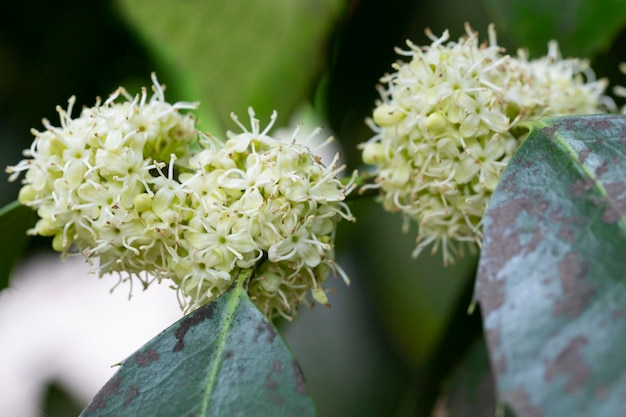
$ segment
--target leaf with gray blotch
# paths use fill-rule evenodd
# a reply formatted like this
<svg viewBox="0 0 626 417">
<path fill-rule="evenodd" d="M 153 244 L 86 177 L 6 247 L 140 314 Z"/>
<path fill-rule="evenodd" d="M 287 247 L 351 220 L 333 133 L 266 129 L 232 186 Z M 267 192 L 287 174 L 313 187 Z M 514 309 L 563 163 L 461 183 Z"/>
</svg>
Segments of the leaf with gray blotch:
<svg viewBox="0 0 626 417">
<path fill-rule="evenodd" d="M 500 400 L 508 404 L 519 417 L 560 416 L 592 416 L 596 417 L 624 415 L 626 390 L 626 280 L 626 118 L 622 116 L 584 116 L 548 119 L 537 123 L 506 169 L 489 205 L 484 221 L 485 234 L 476 287 L 476 296 L 482 307 L 491 361 L 496 376 Z"/>
<path fill-rule="evenodd" d="M 306 388 L 300 368 L 283 340 L 274 327 L 251 302 L 246 292 L 244 283 L 249 276 L 245 270 L 240 275 L 235 286 L 215 301 L 186 316 L 153 339 L 121 363 L 121 368 L 94 397 L 80 416 L 117 417 L 143 416 L 158 417 L 251 416 L 314 416 L 315 412 Z"/>
</svg>

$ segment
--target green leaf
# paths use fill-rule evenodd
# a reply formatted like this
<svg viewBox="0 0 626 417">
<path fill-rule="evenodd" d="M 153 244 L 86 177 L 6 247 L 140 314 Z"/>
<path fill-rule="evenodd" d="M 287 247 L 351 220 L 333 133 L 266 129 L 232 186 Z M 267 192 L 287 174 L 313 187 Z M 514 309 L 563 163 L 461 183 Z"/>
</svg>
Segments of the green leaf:
<svg viewBox="0 0 626 417">
<path fill-rule="evenodd" d="M 215 301 L 186 316 L 153 339 L 121 363 L 121 368 L 98 393 L 80 416 L 113 416 L 120 417 L 141 416 L 162 417 L 181 416 L 314 416 L 314 410 L 299 366 L 276 329 L 249 300 L 245 287 L 252 270 L 247 270 L 240 273 L 235 286 Z"/>
<path fill-rule="evenodd" d="M 626 116 L 583 116 L 547 119 L 537 124 L 509 164 L 492 198 L 484 220 L 485 235 L 476 288 L 476 296 L 482 306 L 487 339 L 500 397 L 519 416 L 623 416 L 626 388 L 626 239 Z"/>
<path fill-rule="evenodd" d="M 481 338 L 472 344 L 461 362 L 446 382 L 436 407 L 438 412 L 433 415 L 439 415 L 459 417 L 483 417 L 496 415 L 495 383 L 491 371 L 485 341 Z"/>
<path fill-rule="evenodd" d="M 243 120 L 247 119 L 247 107 L 253 106 L 261 120 L 268 121 L 272 111 L 276 109 L 282 122 L 288 120 L 289 113 L 313 91 L 313 83 L 322 67 L 327 39 L 335 21 L 344 9 L 344 0 L 301 0 L 297 1 L 271 0 L 252 1 L 244 0 L 217 1 L 197 0 L 176 1 L 156 0 L 118 0 L 121 12 L 139 31 L 153 51 L 178 74 L 188 100 L 201 100 L 201 109 L 211 109 L 223 126 L 231 127 L 230 113 L 234 112 Z M 219 125 L 208 123 L 210 129 L 218 129 Z"/>
<path fill-rule="evenodd" d="M 369 292 L 376 295 L 373 298 L 382 326 L 407 363 L 414 369 L 418 369 L 431 361 L 446 330 L 449 325 L 456 306 L 469 280 L 473 280 L 476 267 L 476 256 L 468 254 L 452 266 L 444 267 L 440 252 L 436 257 L 425 251 L 417 260 L 411 257 L 411 253 L 415 246 L 415 227 L 407 233 L 402 233 L 402 217 L 384 212 L 380 204 L 374 204 L 369 200 L 350 205 L 360 224 L 367 224 L 367 228 L 357 228 L 355 237 L 350 239 L 357 252 L 367 256 L 359 256 L 359 266 Z"/>
<path fill-rule="evenodd" d="M 22 256 L 27 240 L 26 231 L 35 224 L 36 219 L 33 211 L 29 208 L 20 204 L 16 201 L 7 205 L 0 209 L 0 230 L 2 230 L 0 241 L 0 291 L 9 285 L 9 279 L 12 269 Z"/>
<path fill-rule="evenodd" d="M 508 35 L 516 41 L 518 47 L 528 48 L 534 56 L 545 55 L 547 51 L 547 42 L 553 39 L 557 40 L 565 56 L 589 57 L 608 47 L 610 42 L 617 36 L 626 23 L 626 2 L 617 0 L 554 0 L 550 1 L 540 0 L 483 0 L 486 8 L 495 21 L 500 32 Z"/>
</svg>

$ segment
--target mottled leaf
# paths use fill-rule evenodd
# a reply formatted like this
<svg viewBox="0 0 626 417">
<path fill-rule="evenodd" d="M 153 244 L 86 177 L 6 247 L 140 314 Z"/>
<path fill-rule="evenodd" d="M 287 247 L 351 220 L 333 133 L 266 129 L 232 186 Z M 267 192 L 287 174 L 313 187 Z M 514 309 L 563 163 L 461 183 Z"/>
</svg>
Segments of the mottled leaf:
<svg viewBox="0 0 626 417">
<path fill-rule="evenodd" d="M 91 401 L 80 416 L 117 417 L 144 416 L 156 417 L 187 416 L 314 416 L 314 410 L 299 366 L 276 329 L 251 302 L 246 292 L 245 283 L 250 274 L 246 271 L 240 274 L 234 287 L 215 301 L 186 316 L 153 339 L 121 363 L 119 370 Z"/>
<path fill-rule="evenodd" d="M 7 205 L 0 209 L 0 228 L 1 232 L 0 237 L 0 291 L 9 285 L 9 276 L 12 269 L 22 256 L 27 240 L 26 230 L 35 224 L 35 213 L 29 208 L 21 205 L 16 201 Z"/>
<path fill-rule="evenodd" d="M 242 119 L 247 119 L 247 106 L 254 106 L 260 119 L 267 120 L 273 110 L 277 110 L 282 121 L 287 121 L 289 114 L 313 90 L 313 83 L 322 67 L 326 44 L 334 22 L 345 7 L 345 2 L 338 0 L 301 0 L 297 1 L 271 0 L 250 1 L 244 0 L 219 1 L 197 0 L 176 1 L 154 0 L 117 0 L 123 15 L 133 24 L 155 53 L 176 72 L 190 100 L 201 100 L 201 109 L 210 109 L 222 125 L 230 127 L 230 113 L 234 112 Z M 214 123 L 208 123 L 208 128 L 219 129 Z"/>
<path fill-rule="evenodd" d="M 501 32 L 507 34 L 516 41 L 517 45 L 527 48 L 535 55 L 544 55 L 547 51 L 546 46 L 548 41 L 552 39 L 558 40 L 562 50 L 566 56 L 590 57 L 608 46 L 613 39 L 626 24 L 626 2 L 617 0 L 554 0 L 550 1 L 540 0 L 483 0 L 486 8 L 493 17 Z"/>
<path fill-rule="evenodd" d="M 537 124 L 508 166 L 492 199 L 484 220 L 485 235 L 475 294 L 483 309 L 486 334 L 501 401 L 506 402 L 519 417 L 560 416 L 624 416 L 626 393 L 626 214 L 626 118 L 622 116 L 585 116 L 548 119 Z"/>
</svg>

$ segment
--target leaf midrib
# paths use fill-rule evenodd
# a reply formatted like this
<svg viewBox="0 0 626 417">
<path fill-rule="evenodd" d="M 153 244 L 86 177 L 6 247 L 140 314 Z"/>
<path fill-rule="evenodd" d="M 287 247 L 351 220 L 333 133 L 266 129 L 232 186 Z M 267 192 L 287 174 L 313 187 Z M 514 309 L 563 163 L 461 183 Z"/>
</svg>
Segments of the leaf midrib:
<svg viewBox="0 0 626 417">
<path fill-rule="evenodd" d="M 563 136 L 560 130 L 557 130 L 552 137 L 570 159 L 574 165 L 579 167 L 586 176 L 593 181 L 595 189 L 606 202 L 610 208 L 619 214 L 620 219 L 617 223 L 622 232 L 626 234 L 626 217 L 622 214 L 614 200 L 609 196 L 604 186 L 603 185 L 588 168 L 587 166 L 579 161 L 579 156 L 574 148 L 568 144 L 567 138 Z"/>
<path fill-rule="evenodd" d="M 235 287 L 229 293 L 229 297 L 224 319 L 216 343 L 216 350 L 211 362 L 209 375 L 206 383 L 204 392 L 201 403 L 200 412 L 200 416 L 206 416 L 208 411 L 214 389 L 223 360 L 225 353 L 226 344 L 225 342 L 234 321 L 233 319 L 235 311 L 239 305 L 242 293 L 246 291 L 245 284 L 253 273 L 253 269 L 239 270 L 235 283 Z"/>
</svg>

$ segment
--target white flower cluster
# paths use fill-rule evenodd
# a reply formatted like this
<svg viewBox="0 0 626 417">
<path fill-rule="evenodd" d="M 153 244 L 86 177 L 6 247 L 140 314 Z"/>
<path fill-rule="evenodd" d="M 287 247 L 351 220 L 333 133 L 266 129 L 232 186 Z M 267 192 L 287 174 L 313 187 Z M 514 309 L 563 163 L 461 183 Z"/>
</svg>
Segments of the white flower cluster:
<svg viewBox="0 0 626 417">
<path fill-rule="evenodd" d="M 278 312 L 288 318 L 295 312 L 295 308 L 310 291 L 315 300 L 323 304 L 328 302 L 322 286 L 329 272 L 338 273 L 348 283 L 347 277 L 334 261 L 333 247 L 336 225 L 341 218 L 353 220 L 350 210 L 343 200 L 353 188 L 352 181 L 344 186 L 337 176 L 343 168 L 336 165 L 339 156 L 327 167 L 305 146 L 295 142 L 298 131 L 294 132 L 291 142 L 285 142 L 267 135 L 277 117 L 274 113 L 270 124 L 262 131 L 250 108 L 251 132 L 233 117 L 243 131 L 240 135 L 229 132 L 229 138 L 223 145 L 205 137 L 202 143 L 206 148 L 190 159 L 192 172 L 180 175 L 181 190 L 187 197 L 185 208 L 193 213 L 183 230 L 180 251 L 184 254 L 179 265 L 174 265 L 175 278 L 184 292 L 200 303 L 212 299 L 227 287 L 235 270 L 259 265 L 249 289 L 252 300 L 268 315 Z"/>
<path fill-rule="evenodd" d="M 179 290 L 181 306 L 188 310 L 214 300 L 229 287 L 241 268 L 257 268 L 249 289 L 252 299 L 269 316 L 279 313 L 287 317 L 293 317 L 297 305 L 311 293 L 316 301 L 328 303 L 322 285 L 330 271 L 348 279 L 333 261 L 335 224 L 342 218 L 353 219 L 343 200 L 352 188 L 351 182 L 344 186 L 337 176 L 342 169 L 333 164 L 326 168 L 307 146 L 295 144 L 296 131 L 290 144 L 267 135 L 274 121 L 262 132 L 250 109 L 252 129 L 239 134 L 231 134 L 225 143 L 197 132 L 194 119 L 177 111 L 196 107 L 190 103 L 169 104 L 165 101 L 162 89 L 153 74 L 154 94 L 149 98 L 145 89 L 134 99 L 121 87 L 103 103 L 99 99 L 93 108 L 85 108 L 77 119 L 71 116 L 74 98 L 70 99 L 67 111 L 60 109 L 61 127 L 55 127 L 44 119 L 45 132 L 33 131 L 35 139 L 24 160 L 9 169 L 13 181 L 21 172 L 26 171 L 19 202 L 36 210 L 40 219 L 31 233 L 53 237 L 53 248 L 61 252 L 80 251 L 90 260 L 99 259 L 99 274 L 118 272 L 122 282 L 138 278 L 146 287 L 154 280 L 171 279 Z"/>
<path fill-rule="evenodd" d="M 432 41 L 431 46 L 419 47 L 409 42 L 409 51 L 397 50 L 399 54 L 410 58 L 409 62 L 399 62 L 393 65 L 395 72 L 384 76 L 380 88 L 381 100 L 374 111 L 371 126 L 376 135 L 363 146 L 362 157 L 365 163 L 375 165 L 376 184 L 372 187 L 380 189 L 382 204 L 387 211 L 404 213 L 406 227 L 410 218 L 420 225 L 414 257 L 428 244 L 434 243 L 433 252 L 441 245 L 445 264 L 452 261 L 464 248 L 457 242 L 465 242 L 472 246 L 481 244 L 481 221 L 490 197 L 496 186 L 503 170 L 527 133 L 520 123 L 534 118 L 549 116 L 599 113 L 606 99 L 602 94 L 607 85 L 605 80 L 596 81 L 585 60 L 561 59 L 556 42 L 550 43 L 548 56 L 530 61 L 522 50 L 516 57 L 505 55 L 503 49 L 497 45 L 494 28 L 489 26 L 489 43 L 479 43 L 478 34 L 466 26 L 466 35 L 457 42 L 449 41 L 448 31 L 438 38 L 427 32 Z"/>
</svg>

